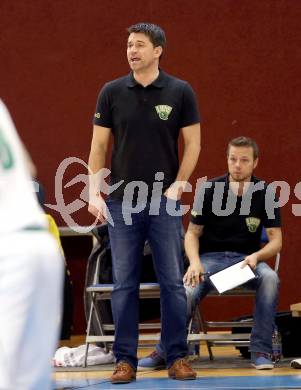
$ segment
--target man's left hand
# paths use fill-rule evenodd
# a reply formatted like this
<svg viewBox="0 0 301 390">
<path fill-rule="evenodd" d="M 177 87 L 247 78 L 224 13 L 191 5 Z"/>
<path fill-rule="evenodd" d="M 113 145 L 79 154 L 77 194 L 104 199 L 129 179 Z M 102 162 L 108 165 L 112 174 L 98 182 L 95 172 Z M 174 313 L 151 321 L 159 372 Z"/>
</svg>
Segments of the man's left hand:
<svg viewBox="0 0 301 390">
<path fill-rule="evenodd" d="M 246 256 L 242 265 L 241 268 L 243 268 L 248 265 L 254 270 L 255 270 L 258 262 L 258 258 L 256 253 L 253 253 L 253 254 Z"/>
</svg>

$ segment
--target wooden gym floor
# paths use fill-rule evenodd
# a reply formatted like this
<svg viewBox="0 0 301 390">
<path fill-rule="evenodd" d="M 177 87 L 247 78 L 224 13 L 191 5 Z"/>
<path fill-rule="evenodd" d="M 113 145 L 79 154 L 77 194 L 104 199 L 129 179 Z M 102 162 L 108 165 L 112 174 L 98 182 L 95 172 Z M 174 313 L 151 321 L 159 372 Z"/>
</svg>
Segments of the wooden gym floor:
<svg viewBox="0 0 301 390">
<path fill-rule="evenodd" d="M 201 343 L 201 358 L 192 364 L 196 367 L 198 378 L 194 381 L 178 381 L 167 379 L 167 370 L 161 370 L 149 372 L 141 371 L 137 372 L 137 381 L 129 384 L 117 385 L 112 385 L 108 379 L 112 373 L 112 365 L 106 370 L 105 366 L 101 366 L 101 371 L 90 370 L 70 371 L 63 371 L 60 369 L 54 373 L 54 389 L 74 390 L 77 389 L 87 390 L 110 389 L 123 389 L 127 390 L 132 389 L 141 390 L 154 389 L 175 390 L 179 389 L 184 390 L 195 389 L 226 390 L 230 390 L 285 389 L 301 389 L 301 370 L 292 369 L 289 365 L 290 359 L 285 359 L 277 366 L 272 370 L 259 371 L 251 367 L 248 360 L 242 359 L 239 355 L 239 351 L 232 347 L 214 347 L 214 352 L 215 360 L 210 362 L 207 351 L 206 346 Z M 74 337 L 68 342 L 63 342 L 62 345 L 67 346 L 76 346 L 84 343 L 83 337 Z M 148 347 L 137 350 L 139 357 L 148 355 L 153 349 Z"/>
</svg>

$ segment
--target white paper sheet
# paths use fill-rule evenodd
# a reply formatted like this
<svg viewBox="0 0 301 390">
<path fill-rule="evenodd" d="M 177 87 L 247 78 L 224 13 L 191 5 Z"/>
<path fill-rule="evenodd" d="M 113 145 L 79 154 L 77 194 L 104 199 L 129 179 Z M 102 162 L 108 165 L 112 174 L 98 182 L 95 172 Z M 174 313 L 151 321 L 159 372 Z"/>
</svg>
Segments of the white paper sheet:
<svg viewBox="0 0 301 390">
<path fill-rule="evenodd" d="M 222 293 L 233 288 L 241 285 L 256 277 L 252 269 L 248 266 L 241 268 L 243 261 L 238 263 L 223 270 L 216 273 L 209 277 L 219 293 Z"/>
</svg>

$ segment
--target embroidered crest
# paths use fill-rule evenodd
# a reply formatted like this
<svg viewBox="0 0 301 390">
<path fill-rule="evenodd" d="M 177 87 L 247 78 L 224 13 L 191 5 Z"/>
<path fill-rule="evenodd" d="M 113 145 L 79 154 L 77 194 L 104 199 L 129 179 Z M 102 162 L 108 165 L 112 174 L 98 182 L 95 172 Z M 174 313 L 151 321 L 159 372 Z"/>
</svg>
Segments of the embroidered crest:
<svg viewBox="0 0 301 390">
<path fill-rule="evenodd" d="M 173 108 L 167 105 L 158 105 L 156 106 L 155 106 L 157 114 L 158 114 L 160 119 L 163 120 L 168 120 L 169 114 L 171 113 L 172 109 Z"/>
<path fill-rule="evenodd" d="M 260 219 L 258 218 L 253 217 L 249 217 L 245 219 L 249 232 L 254 233 L 255 233 L 260 224 Z"/>
<path fill-rule="evenodd" d="M 95 115 L 95 118 L 99 119 L 101 115 L 99 114 L 101 113 L 95 113 L 94 117 Z"/>
</svg>

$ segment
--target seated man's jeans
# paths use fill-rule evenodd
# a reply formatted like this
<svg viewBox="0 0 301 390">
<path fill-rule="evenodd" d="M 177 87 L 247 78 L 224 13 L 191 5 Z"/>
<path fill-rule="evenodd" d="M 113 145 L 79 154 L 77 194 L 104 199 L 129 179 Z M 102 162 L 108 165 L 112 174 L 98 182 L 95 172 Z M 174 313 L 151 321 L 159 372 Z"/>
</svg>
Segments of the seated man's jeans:
<svg viewBox="0 0 301 390">
<path fill-rule="evenodd" d="M 254 289 L 256 292 L 254 318 L 254 324 L 252 330 L 250 344 L 250 351 L 255 352 L 272 353 L 272 333 L 273 333 L 276 310 L 278 302 L 279 280 L 277 273 L 273 270 L 264 262 L 259 262 L 255 270 L 256 278 L 241 286 L 248 289 Z M 213 274 L 219 271 L 243 260 L 247 255 L 235 252 L 210 252 L 201 255 L 201 260 L 206 272 Z M 207 275 L 204 281 L 194 288 L 190 287 L 186 287 L 187 301 L 188 305 L 187 312 L 189 321 L 193 311 L 196 306 L 214 287 L 210 281 Z M 156 347 L 158 353 L 164 357 L 164 345 L 162 341 Z"/>
<path fill-rule="evenodd" d="M 182 226 L 182 217 L 169 215 L 167 211 L 167 198 L 163 195 L 159 206 L 158 215 L 150 215 L 150 202 L 143 210 L 134 213 L 130 205 L 118 200 L 107 200 L 108 209 L 114 222 L 114 226 L 109 225 L 109 232 L 112 256 L 114 289 L 112 295 L 112 308 L 115 327 L 115 340 L 113 349 L 117 362 L 124 359 L 136 369 L 137 363 L 138 325 L 139 316 L 138 307 L 141 264 L 145 240 L 148 240 L 152 251 L 154 265 L 158 281 L 160 285 L 162 336 L 167 353 L 167 365 L 169 366 L 177 359 L 187 355 L 186 329 L 186 317 L 187 304 L 183 280 L 183 260 L 181 230 Z M 174 202 L 174 209 L 179 209 L 180 203 L 169 199 L 169 204 Z M 133 218 L 131 224 L 125 224 L 129 217 Z"/>
</svg>

